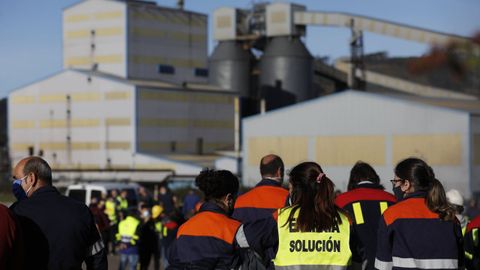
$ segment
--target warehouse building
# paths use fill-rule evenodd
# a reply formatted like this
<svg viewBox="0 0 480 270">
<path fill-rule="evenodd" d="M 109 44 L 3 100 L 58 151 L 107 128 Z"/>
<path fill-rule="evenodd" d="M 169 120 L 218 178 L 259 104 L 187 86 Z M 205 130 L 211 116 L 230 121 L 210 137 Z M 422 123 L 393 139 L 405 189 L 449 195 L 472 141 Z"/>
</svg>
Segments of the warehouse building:
<svg viewBox="0 0 480 270">
<path fill-rule="evenodd" d="M 212 155 L 217 151 L 230 151 L 234 149 L 236 96 L 231 92 L 208 84 L 207 33 L 207 16 L 179 9 L 160 7 L 149 1 L 132 1 L 86 0 L 66 8 L 63 13 L 63 48 L 64 70 L 51 76 L 11 92 L 8 99 L 8 128 L 10 156 L 13 164 L 28 155 L 40 155 L 47 159 L 55 169 L 85 170 L 146 169 L 164 170 L 183 175 L 196 175 L 204 166 L 215 163 Z"/>
<path fill-rule="evenodd" d="M 433 168 L 437 176 L 447 188 L 456 188 L 468 196 L 480 193 L 480 102 L 476 101 L 425 98 L 410 96 L 392 96 L 354 91 L 346 91 L 244 119 L 242 139 L 244 143 L 243 162 L 243 180 L 245 185 L 252 186 L 259 182 L 259 161 L 262 156 L 269 153 L 275 153 L 283 158 L 288 169 L 303 161 L 317 161 L 340 190 L 346 190 L 350 169 L 359 160 L 370 163 L 378 172 L 386 188 L 390 190 L 391 184 L 387 181 L 394 178 L 393 168 L 402 159 L 413 156 L 425 159 Z"/>
</svg>

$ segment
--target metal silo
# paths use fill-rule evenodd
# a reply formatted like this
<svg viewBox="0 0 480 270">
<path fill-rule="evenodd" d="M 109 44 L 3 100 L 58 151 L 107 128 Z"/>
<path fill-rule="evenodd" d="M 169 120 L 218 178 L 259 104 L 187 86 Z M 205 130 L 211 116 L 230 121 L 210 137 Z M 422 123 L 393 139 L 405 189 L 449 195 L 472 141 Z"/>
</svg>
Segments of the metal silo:
<svg viewBox="0 0 480 270">
<path fill-rule="evenodd" d="M 249 96 L 250 92 L 250 71 L 251 61 L 253 56 L 249 50 L 244 50 L 241 45 L 235 41 L 220 41 L 216 47 L 209 60 L 209 83 L 213 84 L 236 93 L 243 97 Z"/>
<path fill-rule="evenodd" d="M 260 62 L 260 87 L 264 95 L 268 95 L 267 99 L 276 98 L 271 96 L 272 90 L 279 95 L 284 94 L 283 96 L 287 95 L 294 96 L 294 102 L 298 102 L 306 100 L 312 97 L 313 67 L 313 58 L 301 40 L 297 37 L 282 36 L 272 38 L 268 43 Z M 282 93 L 277 91 L 282 89 Z"/>
</svg>

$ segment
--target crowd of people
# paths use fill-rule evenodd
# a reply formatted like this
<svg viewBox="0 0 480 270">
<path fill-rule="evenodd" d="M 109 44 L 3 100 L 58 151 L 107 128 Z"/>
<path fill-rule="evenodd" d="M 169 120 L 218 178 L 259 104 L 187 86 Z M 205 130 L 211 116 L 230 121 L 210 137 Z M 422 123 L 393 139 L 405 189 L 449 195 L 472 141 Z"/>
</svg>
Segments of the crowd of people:
<svg viewBox="0 0 480 270">
<path fill-rule="evenodd" d="M 347 191 L 342 193 L 335 189 L 334 183 L 317 162 L 303 162 L 293 167 L 286 176 L 282 159 L 275 155 L 267 155 L 260 160 L 260 180 L 254 188 L 239 195 L 239 179 L 229 171 L 205 169 L 195 178 L 195 184 L 203 195 L 202 199 L 191 189 L 183 199 L 183 205 L 179 208 L 179 202 L 166 186 L 161 186 L 153 196 L 143 186 L 138 189 L 139 205 L 129 205 L 127 190 L 113 190 L 104 198 L 94 198 L 88 207 L 62 195 L 52 186 L 51 168 L 40 157 L 28 157 L 19 162 L 13 172 L 13 192 L 18 200 L 9 208 L 0 206 L 0 269 L 81 269 L 83 263 L 90 269 L 108 269 L 107 254 L 120 254 L 120 269 L 148 269 L 153 258 L 153 269 L 265 269 L 480 269 L 480 247 L 479 240 L 480 218 L 477 208 L 472 206 L 465 210 L 462 194 L 456 190 L 445 191 L 441 182 L 435 176 L 433 169 L 422 159 L 408 158 L 396 164 L 391 181 L 392 194 L 386 190 L 374 168 L 367 163 L 359 161 L 351 168 Z"/>
</svg>

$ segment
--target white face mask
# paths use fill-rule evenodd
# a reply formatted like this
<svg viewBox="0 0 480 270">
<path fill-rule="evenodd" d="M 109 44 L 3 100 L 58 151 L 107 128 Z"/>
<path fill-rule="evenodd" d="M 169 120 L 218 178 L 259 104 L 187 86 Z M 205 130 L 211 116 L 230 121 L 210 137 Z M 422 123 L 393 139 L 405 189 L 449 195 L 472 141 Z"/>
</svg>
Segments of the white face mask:
<svg viewBox="0 0 480 270">
<path fill-rule="evenodd" d="M 149 218 L 150 216 L 150 215 L 149 211 L 143 211 L 142 214 L 142 218 Z"/>
<path fill-rule="evenodd" d="M 31 185 L 27 190 L 26 192 L 25 190 L 25 192 L 28 198 L 28 196 L 29 191 L 33 188 L 33 185 Z"/>
</svg>

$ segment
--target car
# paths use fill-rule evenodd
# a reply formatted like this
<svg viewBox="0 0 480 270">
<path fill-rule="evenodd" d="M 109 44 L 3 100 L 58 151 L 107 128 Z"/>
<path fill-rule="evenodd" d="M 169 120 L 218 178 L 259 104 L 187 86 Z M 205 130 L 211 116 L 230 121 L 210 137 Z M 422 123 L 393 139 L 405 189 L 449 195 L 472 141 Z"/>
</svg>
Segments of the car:
<svg viewBox="0 0 480 270">
<path fill-rule="evenodd" d="M 92 182 L 88 183 L 76 184 L 68 186 L 65 195 L 69 197 L 89 205 L 93 197 L 98 199 L 105 198 L 109 194 L 111 190 L 117 190 L 120 194 L 120 191 L 125 190 L 127 191 L 127 199 L 129 206 L 133 206 L 136 207 L 138 202 L 138 191 L 139 185 L 135 183 L 126 183 L 104 182 Z"/>
</svg>

